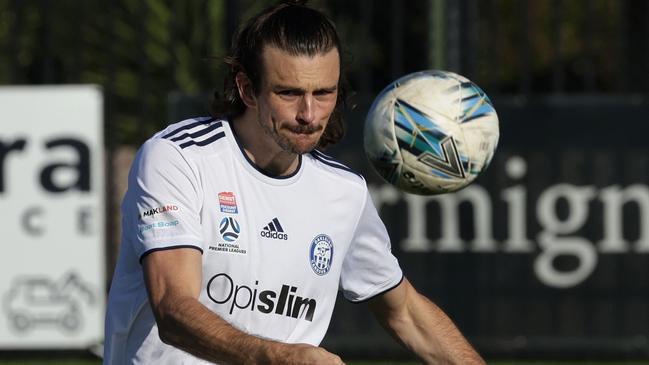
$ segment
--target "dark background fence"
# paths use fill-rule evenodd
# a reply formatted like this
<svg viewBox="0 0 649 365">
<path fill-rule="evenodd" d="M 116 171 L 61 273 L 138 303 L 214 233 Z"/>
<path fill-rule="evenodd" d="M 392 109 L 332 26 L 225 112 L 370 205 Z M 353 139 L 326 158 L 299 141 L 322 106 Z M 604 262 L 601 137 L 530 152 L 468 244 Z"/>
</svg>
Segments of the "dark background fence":
<svg viewBox="0 0 649 365">
<path fill-rule="evenodd" d="M 443 251 L 443 200 L 415 201 L 401 194 L 380 206 L 405 272 L 422 291 L 445 308 L 480 349 L 489 356 L 564 357 L 649 357 L 649 272 L 643 230 L 649 227 L 646 194 L 648 148 L 646 143 L 649 84 L 649 3 L 642 0 L 428 0 L 311 1 L 335 20 L 346 46 L 345 66 L 358 106 L 347 114 L 349 133 L 341 145 L 328 151 L 367 176 L 376 198 L 389 196 L 363 159 L 359 159 L 362 121 L 373 96 L 390 81 L 409 72 L 432 68 L 451 70 L 469 77 L 491 95 L 502 122 L 501 146 L 492 166 L 469 193 L 483 188 L 492 205 L 489 215 L 494 244 L 490 246 L 475 228 L 480 219 L 476 201 L 457 201 L 462 247 L 454 252 Z M 206 113 L 212 93 L 220 88 L 223 69 L 220 60 L 239 21 L 261 9 L 272 1 L 72 0 L 0 0 L 0 84 L 100 84 L 104 91 L 110 206 L 107 269 L 111 274 L 116 255 L 121 173 L 115 169 L 124 146 L 136 146 L 158 129 L 180 119 Z M 378 329 L 362 308 L 340 303 L 325 344 L 352 356 L 404 356 L 403 352 Z M 595 268 L 581 282 L 560 288 L 538 274 L 538 261 L 553 243 L 570 241 L 597 257 Z M 559 227 L 578 211 L 588 211 L 583 224 L 570 231 L 551 226 L 539 205 L 551 194 L 557 196 L 550 206 Z M 412 234 L 409 209 L 414 203 L 424 206 L 426 230 L 418 243 L 403 243 Z M 606 250 L 607 219 L 622 219 L 622 238 L 630 248 Z M 525 234 L 518 239 L 518 252 L 509 252 L 513 211 L 525 213 Z M 570 272 L 583 264 L 581 253 L 567 252 L 555 262 L 557 272 Z M 523 189 L 525 206 L 517 211 L 513 196 Z M 590 194 L 583 208 L 579 196 Z M 624 190 L 634 186 L 640 187 L 636 194 Z M 555 241 L 544 238 L 551 229 Z"/>
<path fill-rule="evenodd" d="M 498 107 L 501 123 L 501 144 L 489 169 L 471 186 L 457 193 L 431 198 L 403 194 L 379 182 L 369 166 L 361 160 L 355 167 L 367 176 L 374 191 L 373 197 L 393 241 L 393 249 L 406 273 L 415 286 L 449 312 L 459 326 L 488 357 L 587 359 L 649 358 L 649 217 L 649 149 L 646 142 L 649 126 L 643 116 L 649 111 L 649 105 L 639 98 L 603 96 L 539 97 L 524 102 L 516 97 L 500 97 Z M 326 344 L 359 357 L 369 353 L 381 356 L 408 356 L 382 332 L 363 307 L 340 301 Z M 340 146 L 341 157 L 350 160 L 357 148 L 350 144 Z"/>
<path fill-rule="evenodd" d="M 397 0 L 315 1 L 314 5 L 328 12 L 337 24 L 346 46 L 346 69 L 351 85 L 360 96 L 373 95 L 390 81 L 408 72 L 431 68 L 445 69 L 463 74 L 477 83 L 495 99 L 502 95 L 520 95 L 528 98 L 540 95 L 649 93 L 649 4 L 641 0 L 535 0 L 429 0 L 401 1 Z M 244 0 L 139 1 L 135 0 L 0 0 L 0 48 L 4 56 L 0 61 L 0 84 L 19 84 L 93 83 L 102 85 L 106 94 L 107 140 L 108 145 L 137 144 L 167 122 L 167 98 L 173 91 L 185 95 L 209 95 L 220 88 L 223 71 L 220 59 L 225 54 L 231 36 L 239 21 L 273 2 Z"/>
</svg>

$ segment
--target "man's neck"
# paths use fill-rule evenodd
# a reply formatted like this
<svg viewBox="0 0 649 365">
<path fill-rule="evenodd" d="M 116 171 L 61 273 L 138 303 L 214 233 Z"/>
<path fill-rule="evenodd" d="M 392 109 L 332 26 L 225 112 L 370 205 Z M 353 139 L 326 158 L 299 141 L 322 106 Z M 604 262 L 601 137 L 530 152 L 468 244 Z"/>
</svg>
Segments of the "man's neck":
<svg viewBox="0 0 649 365">
<path fill-rule="evenodd" d="M 231 126 L 235 131 L 244 151 L 250 160 L 261 169 L 273 176 L 287 176 L 293 174 L 298 167 L 299 157 L 297 154 L 285 151 L 276 143 L 272 137 L 267 135 L 261 128 L 258 121 L 256 119 L 256 115 L 247 111 L 241 116 L 235 119 L 231 122 Z"/>
</svg>

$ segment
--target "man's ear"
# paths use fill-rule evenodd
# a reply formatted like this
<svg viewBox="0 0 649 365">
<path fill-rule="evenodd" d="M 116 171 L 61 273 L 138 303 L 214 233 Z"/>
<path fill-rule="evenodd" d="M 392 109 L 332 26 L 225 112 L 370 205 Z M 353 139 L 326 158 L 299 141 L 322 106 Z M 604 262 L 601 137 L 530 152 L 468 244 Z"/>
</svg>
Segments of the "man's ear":
<svg viewBox="0 0 649 365">
<path fill-rule="evenodd" d="M 238 72 L 235 78 L 236 84 L 238 89 L 239 95 L 241 99 L 246 106 L 250 108 L 256 108 L 257 104 L 256 97 L 253 85 L 251 81 L 246 74 L 242 72 Z"/>
</svg>

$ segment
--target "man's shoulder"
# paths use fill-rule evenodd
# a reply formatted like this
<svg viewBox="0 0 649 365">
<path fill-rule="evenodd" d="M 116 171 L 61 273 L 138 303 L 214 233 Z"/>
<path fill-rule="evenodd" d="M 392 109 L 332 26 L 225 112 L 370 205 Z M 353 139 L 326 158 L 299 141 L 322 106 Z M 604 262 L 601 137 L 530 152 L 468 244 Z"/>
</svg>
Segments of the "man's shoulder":
<svg viewBox="0 0 649 365">
<path fill-rule="evenodd" d="M 314 150 L 306 155 L 317 169 L 321 172 L 337 178 L 352 185 L 356 185 L 361 188 L 366 188 L 366 183 L 364 177 L 359 173 L 332 157 L 318 150 Z"/>
<path fill-rule="evenodd" d="M 178 149 L 184 151 L 192 151 L 197 149 L 206 150 L 206 147 L 214 147 L 221 140 L 225 137 L 226 129 L 224 126 L 225 120 L 219 119 L 212 117 L 200 117 L 196 118 L 192 118 L 171 124 L 150 138 L 146 143 L 153 143 L 165 141 L 173 145 Z"/>
</svg>

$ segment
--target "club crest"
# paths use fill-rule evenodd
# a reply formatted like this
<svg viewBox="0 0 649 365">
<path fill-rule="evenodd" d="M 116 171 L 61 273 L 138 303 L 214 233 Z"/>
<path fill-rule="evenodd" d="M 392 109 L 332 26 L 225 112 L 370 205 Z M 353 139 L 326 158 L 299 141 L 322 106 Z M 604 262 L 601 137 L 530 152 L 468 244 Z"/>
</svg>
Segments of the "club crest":
<svg viewBox="0 0 649 365">
<path fill-rule="evenodd" d="M 313 270 L 317 275 L 322 276 L 329 272 L 332 264 L 334 247 L 332 239 L 327 234 L 319 234 L 311 241 L 309 256 L 310 264 Z"/>
</svg>

